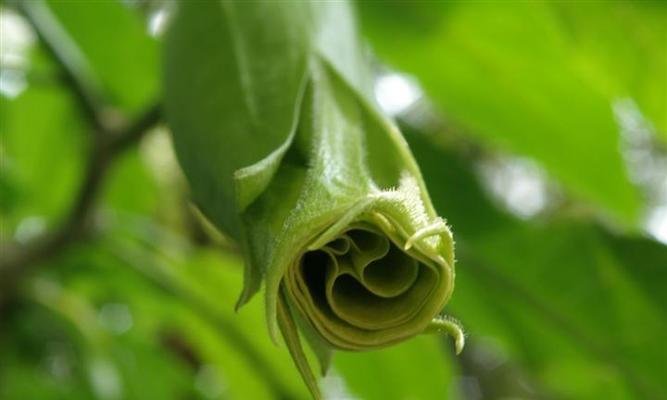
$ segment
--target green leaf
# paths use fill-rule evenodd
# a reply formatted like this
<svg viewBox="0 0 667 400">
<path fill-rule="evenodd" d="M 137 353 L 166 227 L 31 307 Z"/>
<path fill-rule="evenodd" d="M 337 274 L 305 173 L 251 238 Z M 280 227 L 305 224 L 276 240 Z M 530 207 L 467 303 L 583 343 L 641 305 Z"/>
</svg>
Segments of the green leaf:
<svg viewBox="0 0 667 400">
<path fill-rule="evenodd" d="M 48 4 L 61 25 L 74 41 L 83 55 L 90 64 L 92 72 L 101 83 L 107 100 L 112 104 L 127 112 L 136 112 L 143 109 L 148 103 L 152 103 L 158 94 L 159 62 L 157 41 L 149 36 L 146 26 L 141 15 L 121 1 L 105 0 L 97 1 L 92 5 L 88 2 L 51 0 Z"/>
<path fill-rule="evenodd" d="M 419 3 L 393 2 L 387 5 L 371 2 L 359 2 L 365 29 L 381 57 L 394 67 L 417 76 L 429 96 L 450 121 L 478 139 L 505 151 L 533 157 L 574 196 L 592 204 L 601 206 L 626 223 L 636 223 L 640 204 L 637 190 L 629 181 L 619 149 L 619 130 L 612 109 L 613 103 L 622 98 L 633 98 L 663 135 L 667 126 L 665 118 L 667 78 L 663 71 L 667 70 L 665 8 L 656 3 L 590 2 L 583 6 L 562 2 L 514 2 L 507 4 L 488 2 L 446 2 L 437 7 Z"/>
<path fill-rule="evenodd" d="M 42 276 L 30 281 L 25 299 L 28 312 L 34 312 L 35 304 L 43 306 L 41 321 L 56 320 L 36 333 L 34 323 L 24 335 L 31 340 L 36 340 L 30 336 L 40 336 L 42 345 L 33 350 L 37 356 L 51 359 L 49 368 L 41 379 L 46 383 L 50 380 L 59 381 L 63 388 L 59 390 L 48 389 L 47 393 L 70 393 L 73 397 L 79 393 L 85 393 L 82 397 L 141 399 L 151 395 L 166 397 L 185 395 L 192 391 L 189 385 L 191 372 L 172 354 L 162 351 L 160 343 L 153 340 L 141 325 L 126 333 L 115 332 L 114 338 L 109 330 L 109 323 L 103 324 L 103 303 L 99 314 L 93 302 L 101 300 L 59 284 L 54 279 Z M 23 382 L 18 382 L 12 389 L 16 395 L 33 390 Z M 23 316 L 16 316 L 13 325 L 29 324 L 30 320 L 22 322 Z M 26 359 L 29 352 L 24 348 L 19 353 L 24 361 L 35 362 Z M 127 328 L 132 329 L 132 316 L 128 314 L 130 323 Z M 84 277 L 78 275 L 79 285 Z M 95 267 L 94 262 L 88 265 Z M 44 313 L 45 309 L 52 314 Z M 25 346 L 25 342 L 18 345 Z M 102 301 L 112 300 L 107 298 Z"/>
<path fill-rule="evenodd" d="M 242 284 L 242 264 L 236 256 L 222 254 L 214 248 L 193 248 L 181 237 L 144 219 L 127 217 L 119 221 L 114 237 L 109 241 L 107 250 L 133 271 L 159 288 L 161 293 L 149 302 L 138 297 L 134 303 L 158 321 L 167 321 L 168 327 L 190 346 L 204 366 L 210 364 L 209 370 L 220 376 L 221 382 L 233 398 L 306 398 L 306 389 L 293 368 L 288 354 L 274 345 L 266 335 L 260 334 L 265 328 L 263 307 L 260 301 L 251 302 L 238 313 L 233 312 L 237 289 Z M 133 297 L 140 296 L 146 289 L 137 288 Z"/>
<path fill-rule="evenodd" d="M 106 184 L 103 199 L 106 206 L 111 207 L 116 211 L 142 213 L 140 214 L 159 216 L 157 211 L 165 208 L 171 204 L 161 201 L 159 183 L 154 180 L 146 166 L 138 150 L 133 149 L 119 158 Z M 140 190 L 127 190 L 128 187 L 142 188 Z M 163 171 L 166 175 L 169 171 Z"/>
<path fill-rule="evenodd" d="M 6 323 L 2 343 L 2 358 L 0 362 L 0 397 L 8 399 L 33 398 L 54 399 L 66 398 L 77 399 L 87 399 L 93 396 L 91 389 L 87 383 L 84 366 L 80 361 L 80 353 L 75 340 L 69 341 L 69 335 L 76 336 L 66 321 L 41 306 L 29 303 L 23 305 L 20 313 L 9 313 L 4 315 Z"/>
<path fill-rule="evenodd" d="M 354 398 L 371 399 L 452 399 L 454 391 L 451 385 L 453 375 L 451 359 L 444 350 L 441 341 L 433 337 L 419 337 L 412 340 L 390 348 L 368 352 L 363 354 L 341 353 L 336 355 L 334 364 L 336 372 L 344 378 L 344 386 Z"/>
<path fill-rule="evenodd" d="M 204 397 L 216 393 L 233 398 L 271 399 L 276 398 L 306 399 L 307 393 L 287 353 L 274 345 L 266 335 L 258 334 L 265 328 L 263 307 L 260 301 L 253 301 L 238 314 L 234 312 L 235 293 L 242 280 L 242 267 L 238 258 L 210 249 L 193 248 L 164 227 L 155 226 L 145 219 L 119 214 L 117 223 L 110 226 L 109 237 L 94 244 L 84 246 L 64 257 L 53 260 L 52 271 L 57 271 L 56 277 L 46 273 L 50 280 L 58 279 L 61 288 L 51 293 L 76 298 L 76 302 L 58 302 L 54 296 L 49 303 L 85 332 L 84 341 L 79 343 L 80 332 L 75 329 L 68 340 L 76 341 L 87 358 L 79 362 L 85 367 L 89 360 L 93 365 L 101 353 L 116 373 L 122 388 L 123 398 L 141 399 L 156 393 L 164 398 L 192 396 L 195 388 Z M 101 310 L 108 304 L 127 306 L 131 323 L 127 332 L 115 333 L 109 331 L 108 323 L 102 324 Z M 45 329 L 41 342 L 48 342 L 52 333 Z M 40 297 L 49 293 L 40 289 Z M 77 384 L 73 382 L 68 390 L 76 388 Z M 0 377 L 5 372 L 0 364 Z"/>
<path fill-rule="evenodd" d="M 520 221 L 498 211 L 484 195 L 476 180 L 471 161 L 451 152 L 436 149 L 425 138 L 414 136 L 410 141 L 431 189 L 435 205 L 448 215 L 457 233 L 457 293 L 451 304 L 453 311 L 465 320 L 467 334 L 472 338 L 485 338 L 498 344 L 501 351 L 530 371 L 543 387 L 556 396 L 575 398 L 663 398 L 662 365 L 667 356 L 664 346 L 656 346 L 667 326 L 664 302 L 667 247 L 647 239 L 612 235 L 590 221 L 580 221 L 561 217 L 535 223 Z"/>
<path fill-rule="evenodd" d="M 84 151 L 87 141 L 85 129 L 71 99 L 57 87 L 32 85 L 16 98 L 12 100 L 1 98 L 0 104 L 6 116 L 0 125 L 0 136 L 2 140 L 3 175 L 7 175 L 15 188 L 16 204 L 2 220 L 10 227 L 16 227 L 25 217 L 35 217 L 44 218 L 46 223 L 57 222 L 57 218 L 65 211 L 77 186 L 85 162 Z M 39 114 L 35 115 L 35 110 L 40 110 Z"/>
</svg>

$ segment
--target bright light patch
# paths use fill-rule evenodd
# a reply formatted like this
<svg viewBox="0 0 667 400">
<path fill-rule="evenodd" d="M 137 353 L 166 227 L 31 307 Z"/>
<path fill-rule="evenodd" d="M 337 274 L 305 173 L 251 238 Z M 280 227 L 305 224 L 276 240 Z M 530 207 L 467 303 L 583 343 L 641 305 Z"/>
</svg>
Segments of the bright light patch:
<svg viewBox="0 0 667 400">
<path fill-rule="evenodd" d="M 646 208 L 643 227 L 646 232 L 663 243 L 667 243 L 667 152 L 658 146 L 655 130 L 650 121 L 645 118 L 636 104 L 632 99 L 625 98 L 616 100 L 612 105 L 615 116 L 620 129 L 620 144 L 621 150 L 628 174 L 633 183 L 641 189 L 646 199 Z"/>
<path fill-rule="evenodd" d="M 47 344 L 48 352 L 44 359 L 44 364 L 46 368 L 53 377 L 59 380 L 65 380 L 71 378 L 75 364 L 73 358 L 72 349 L 66 344 L 55 340 L 50 342 Z"/>
<path fill-rule="evenodd" d="M 19 70 L 4 69 L 0 71 L 0 93 L 6 97 L 12 99 L 16 97 L 26 89 L 27 83 L 24 71 Z"/>
<path fill-rule="evenodd" d="M 375 86 L 375 95 L 378 102 L 382 109 L 390 115 L 397 115 L 409 109 L 415 102 L 421 98 L 422 93 L 417 83 L 413 80 L 406 76 L 394 73 L 390 73 L 379 77 L 376 81 Z"/>
<path fill-rule="evenodd" d="M 170 134 L 166 128 L 161 126 L 155 128 L 147 135 L 142 140 L 140 144 L 140 150 L 142 158 L 155 178 L 163 185 L 171 185 L 180 175 L 180 171 L 173 147 Z"/>
<path fill-rule="evenodd" d="M 545 173 L 531 160 L 523 158 L 508 158 L 504 159 L 484 161 L 480 167 L 483 182 L 493 196 L 512 213 L 524 219 L 532 217 L 541 212 L 548 204 L 548 193 Z"/>
<path fill-rule="evenodd" d="M 214 365 L 207 365 L 202 366 L 198 371 L 195 380 L 195 387 L 206 399 L 217 399 L 223 397 L 227 389 L 226 385 L 221 378 L 221 375 L 218 370 Z"/>
<path fill-rule="evenodd" d="M 20 94 L 27 86 L 25 71 L 29 65 L 28 53 L 29 49 L 35 42 L 35 35 L 23 17 L 9 10 L 3 9 L 0 12 L 0 65 L 2 69 L 0 72 L 0 93 L 8 98 L 14 98 Z"/>
<path fill-rule="evenodd" d="M 166 8 L 162 7 L 149 15 L 148 22 L 148 31 L 151 36 L 156 37 L 161 36 L 165 29 L 168 15 L 168 12 Z"/>
<path fill-rule="evenodd" d="M 123 398 L 123 390 L 121 378 L 117 370 L 111 362 L 102 358 L 96 358 L 91 364 L 88 371 L 90 382 L 94 392 L 100 400 L 114 400 Z"/>
<path fill-rule="evenodd" d="M 46 222 L 44 218 L 37 216 L 31 216 L 25 218 L 20 221 L 15 231 L 14 236 L 17 242 L 22 243 L 26 243 L 46 231 Z"/>
<path fill-rule="evenodd" d="M 103 305 L 98 314 L 98 320 L 102 326 L 111 332 L 119 335 L 129 331 L 133 325 L 133 319 L 128 306 L 126 304 L 114 303 L 108 303 Z"/>
<path fill-rule="evenodd" d="M 320 382 L 323 395 L 326 400 L 355 400 L 358 398 L 351 395 L 344 379 L 332 368 Z"/>
<path fill-rule="evenodd" d="M 646 219 L 645 225 L 646 231 L 657 240 L 667 245 L 667 206 L 662 206 L 654 208 L 650 211 Z"/>
</svg>

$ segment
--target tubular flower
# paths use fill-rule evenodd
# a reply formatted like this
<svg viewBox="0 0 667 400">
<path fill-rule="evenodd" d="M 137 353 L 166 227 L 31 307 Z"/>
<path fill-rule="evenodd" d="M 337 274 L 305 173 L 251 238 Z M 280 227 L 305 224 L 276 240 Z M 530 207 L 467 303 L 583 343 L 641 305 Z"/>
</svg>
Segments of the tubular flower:
<svg viewBox="0 0 667 400">
<path fill-rule="evenodd" d="M 359 45 L 353 17 L 345 3 L 305 2 L 181 2 L 165 39 L 166 110 L 178 158 L 190 184 L 195 202 L 216 226 L 240 242 L 246 259 L 245 282 L 238 306 L 248 301 L 264 282 L 268 327 L 274 340 L 280 331 L 299 369 L 316 398 L 319 392 L 301 345 L 301 336 L 308 342 L 326 371 L 332 349 L 360 351 L 386 346 L 424 332 L 443 331 L 456 337 L 458 352 L 463 344 L 463 334 L 456 323 L 440 315 L 454 289 L 454 255 L 452 233 L 434 210 L 416 162 L 395 124 L 379 111 L 370 93 L 372 82 L 368 59 Z"/>
</svg>

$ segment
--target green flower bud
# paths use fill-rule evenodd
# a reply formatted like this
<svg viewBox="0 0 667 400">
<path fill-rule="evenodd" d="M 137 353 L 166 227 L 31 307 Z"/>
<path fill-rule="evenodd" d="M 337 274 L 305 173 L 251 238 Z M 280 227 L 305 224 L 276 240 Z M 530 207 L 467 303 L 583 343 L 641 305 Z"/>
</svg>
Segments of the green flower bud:
<svg viewBox="0 0 667 400">
<path fill-rule="evenodd" d="M 332 349 L 365 350 L 389 345 L 429 330 L 449 332 L 457 337 L 457 348 L 462 346 L 463 336 L 457 324 L 438 316 L 451 296 L 454 285 L 454 255 L 452 235 L 444 221 L 436 215 L 415 160 L 396 126 L 378 110 L 370 94 L 372 79 L 367 58 L 360 47 L 351 12 L 344 2 L 224 2 L 181 2 L 166 38 L 165 60 L 166 82 L 166 110 L 179 160 L 190 183 L 194 200 L 211 222 L 241 243 L 246 261 L 245 283 L 239 306 L 248 301 L 264 281 L 267 321 L 274 341 L 280 330 L 296 363 L 314 395 L 318 396 L 315 380 L 305 358 L 299 336 L 299 328 L 326 369 Z"/>
</svg>

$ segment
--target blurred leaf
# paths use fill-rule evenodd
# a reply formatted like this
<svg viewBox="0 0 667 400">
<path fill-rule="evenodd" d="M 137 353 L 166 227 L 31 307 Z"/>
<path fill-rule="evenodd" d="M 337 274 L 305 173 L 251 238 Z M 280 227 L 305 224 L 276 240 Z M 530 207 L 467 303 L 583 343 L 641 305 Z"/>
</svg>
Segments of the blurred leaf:
<svg viewBox="0 0 667 400">
<path fill-rule="evenodd" d="M 114 303 L 114 298 L 87 297 L 67 287 L 63 287 L 51 280 L 37 277 L 32 283 L 34 288 L 29 289 L 31 299 L 51 310 L 57 316 L 71 324 L 74 332 L 65 339 L 78 347 L 79 361 L 97 399 L 116 399 L 120 398 L 139 399 L 154 396 L 161 398 L 179 397 L 192 391 L 190 372 L 172 353 L 163 351 L 160 341 L 153 341 L 154 332 L 142 330 L 141 325 L 133 330 L 134 321 L 131 313 L 132 309 L 123 303 Z M 109 307 L 116 307 L 115 317 Z"/>
<path fill-rule="evenodd" d="M 107 206 L 113 207 L 114 210 L 119 211 L 132 212 L 147 215 L 155 215 L 160 205 L 160 187 L 150 174 L 142 160 L 138 150 L 133 149 L 126 154 L 123 154 L 117 161 L 106 183 L 104 200 Z M 136 188 L 133 190 L 128 190 L 128 188 Z"/>
<path fill-rule="evenodd" d="M 665 276 L 667 272 L 664 261 L 667 260 L 667 247 L 645 238 L 631 238 L 609 234 L 603 235 L 606 247 L 612 251 L 621 264 L 625 266 L 631 282 L 639 286 L 643 294 L 651 298 L 660 309 L 658 315 L 667 315 L 667 296 L 665 296 Z"/>
<path fill-rule="evenodd" d="M 194 396 L 193 376 L 195 371 L 191 370 L 188 365 L 177 358 L 178 354 L 166 351 L 158 340 L 153 342 L 150 334 L 139 332 L 139 334 L 122 340 L 116 340 L 112 349 L 110 360 L 118 370 L 120 380 L 123 385 L 124 398 L 133 399 L 161 398 L 165 399 Z"/>
<path fill-rule="evenodd" d="M 239 259 L 208 249 L 192 248 L 178 236 L 142 218 L 133 219 L 125 215 L 118 223 L 118 229 L 106 244 L 108 252 L 116 257 L 125 270 L 141 278 L 147 279 L 155 289 L 159 290 L 154 301 L 142 296 L 142 291 L 138 289 L 126 294 L 136 299 L 132 304 L 141 309 L 146 302 L 152 304 L 146 311 L 147 315 L 152 315 L 156 323 L 161 322 L 161 331 L 175 332 L 196 356 L 197 368 L 204 368 L 210 374 L 218 376 L 221 384 L 232 398 L 307 398 L 305 388 L 285 348 L 277 348 L 265 334 L 258 334 L 266 331 L 262 306 L 258 301 L 252 302 L 238 314 L 234 312 L 234 305 L 242 279 L 242 266 Z M 121 279 L 117 284 L 124 285 Z"/>
<path fill-rule="evenodd" d="M 261 308 L 250 314 L 251 319 L 242 318 L 232 324 L 234 293 L 230 293 L 228 303 L 220 305 L 217 301 L 202 311 L 202 305 L 189 296 L 191 284 L 182 282 L 171 288 L 162 273 L 153 269 L 160 262 L 163 273 L 178 274 L 188 280 L 197 279 L 187 271 L 177 271 L 189 264 L 173 263 L 168 268 L 154 257 L 159 254 L 145 251 L 124 253 L 133 247 L 117 247 L 120 242 L 117 235 L 114 240 L 80 248 L 58 262 L 57 275 L 64 285 L 58 292 L 67 296 L 65 302 L 52 297 L 49 307 L 85 331 L 73 330 L 59 340 L 69 341 L 79 348 L 81 359 L 73 362 L 87 364 L 85 374 L 100 374 L 113 387 L 105 389 L 126 399 L 165 398 L 181 398 L 186 394 L 192 398 L 234 398 L 239 399 L 306 398 L 305 390 L 285 351 L 272 345 L 265 336 L 255 334 L 265 330 Z M 260 366 L 274 373 L 278 382 L 290 391 L 279 393 L 246 357 L 246 353 L 224 329 L 238 329 L 238 321 L 242 327 L 242 336 L 253 351 L 260 353 Z M 102 312 L 108 304 L 126 307 L 131 322 L 124 330 L 115 332 L 109 322 L 105 322 Z M 229 267 L 220 264 L 220 258 L 195 256 L 192 268 L 200 269 L 201 263 L 207 262 L 212 273 L 204 274 L 219 284 L 226 280 L 213 270 L 223 271 Z M 88 381 L 67 383 L 69 390 L 88 385 Z M 241 269 L 233 268 L 233 283 L 240 283 Z M 26 393 L 25 383 L 18 382 L 15 393 Z M 6 372 L 12 373 L 15 363 L 6 370 L 0 367 L 0 379 Z M 54 340 L 52 333 L 44 332 L 42 341 Z M 28 349 L 25 343 L 19 346 L 24 357 Z M 219 371 L 213 378 L 208 370 Z M 144 263 L 142 267 L 132 266 L 136 262 Z M 98 391 L 97 398 L 117 398 L 102 396 Z M 19 321 L 13 321 L 12 326 L 19 326 Z M 271 365 L 280 364 L 275 370 Z"/>
<path fill-rule="evenodd" d="M 418 76 L 427 93 L 437 102 L 445 116 L 472 134 L 506 151 L 534 157 L 575 195 L 605 208 L 628 223 L 635 222 L 639 205 L 637 191 L 628 180 L 619 150 L 618 129 L 612 111 L 612 103 L 620 98 L 633 97 L 658 128 L 665 132 L 667 101 L 667 56 L 666 7 L 648 2 L 589 2 L 584 5 L 564 2 L 449 2 L 433 9 L 425 3 L 393 2 L 388 5 L 372 2 L 359 2 L 365 28 L 381 57 L 395 67 Z"/>
<path fill-rule="evenodd" d="M 13 186 L 10 193 L 3 193 L 3 198 L 10 195 L 14 197 L 14 206 L 6 210 L 12 214 L 3 217 L 5 223 L 14 227 L 25 217 L 34 216 L 45 217 L 49 223 L 63 214 L 78 186 L 85 158 L 86 133 L 71 98 L 57 87 L 33 85 L 15 99 L 11 100 L 0 98 L 0 106 L 4 111 L 5 117 L 0 125 L 0 136 L 2 140 L 2 177 Z"/>
<path fill-rule="evenodd" d="M 452 373 L 451 359 L 443 347 L 443 342 L 438 338 L 430 336 L 422 336 L 389 348 L 364 353 L 338 352 L 334 359 L 335 371 L 343 377 L 345 381 L 344 385 L 355 398 L 366 399 L 405 400 L 410 399 L 454 399 L 451 385 Z"/>
<path fill-rule="evenodd" d="M 437 208 L 447 215 L 457 235 L 457 287 L 452 306 L 472 337 L 488 337 L 498 341 L 503 351 L 519 361 L 537 376 L 549 391 L 568 398 L 663 398 L 663 376 L 667 350 L 658 344 L 667 326 L 665 307 L 667 247 L 646 239 L 614 237 L 589 222 L 564 219 L 531 223 L 516 220 L 494 209 L 479 188 L 469 160 L 435 149 L 422 138 L 412 136 L 411 145 L 420 163 Z"/>
<path fill-rule="evenodd" d="M 38 398 L 43 399 L 88 399 L 92 397 L 92 392 L 86 381 L 85 372 L 79 362 L 80 350 L 68 340 L 68 335 L 74 334 L 75 330 L 64 321 L 43 307 L 33 304 L 21 304 L 10 310 L 6 310 L 2 322 L 12 329 L 5 329 L 0 336 L 0 346 L 2 346 L 2 357 L 0 357 L 0 398 L 9 400 Z"/>
<path fill-rule="evenodd" d="M 217 341 L 225 342 L 214 345 L 211 341 L 200 343 L 203 354 L 210 348 L 218 348 L 216 359 L 224 372 L 238 374 L 245 368 L 244 377 L 235 381 L 229 379 L 230 388 L 234 388 L 238 394 L 235 398 L 260 398 L 249 392 L 264 387 L 263 397 L 309 398 L 307 392 L 284 344 L 278 347 L 266 335 L 266 325 L 263 304 L 259 298 L 254 299 L 237 314 L 234 310 L 238 292 L 242 285 L 242 263 L 239 258 L 221 254 L 213 251 L 202 251 L 179 268 L 171 270 L 177 274 L 173 278 L 189 291 L 216 315 L 217 326 L 213 328 L 218 330 Z M 233 362 L 229 359 L 231 354 L 235 354 L 244 361 Z M 247 379 L 254 382 L 248 387 Z M 205 340 L 203 335 L 198 339 Z"/>
<path fill-rule="evenodd" d="M 663 140 L 667 140 L 667 56 L 667 8 L 664 2 L 651 1 L 633 3 L 629 2 L 605 3 L 588 2 L 580 5 L 562 3 L 557 5 L 554 12 L 558 18 L 572 48 L 572 66 L 592 87 L 612 101 L 622 97 L 630 97 L 637 102 L 641 111 L 655 127 Z"/>
<path fill-rule="evenodd" d="M 158 79 L 160 75 L 158 64 L 158 48 L 156 40 L 149 36 L 144 22 L 139 12 L 120 1 L 112 0 L 98 0 L 93 4 L 83 1 L 70 1 L 50 0 L 49 5 L 63 27 L 71 36 L 92 66 L 95 74 L 101 81 L 111 103 L 119 107 L 124 111 L 139 111 L 148 103 L 153 102 L 158 93 Z"/>
</svg>

